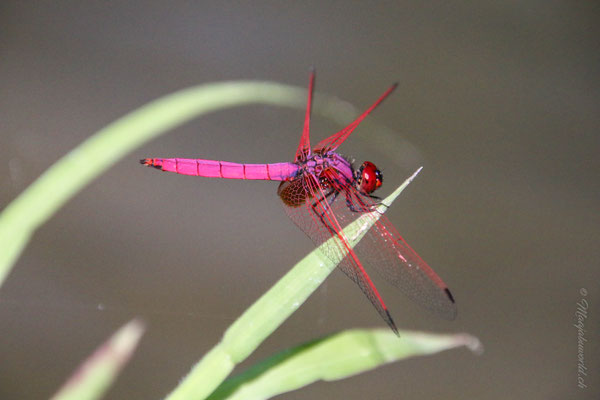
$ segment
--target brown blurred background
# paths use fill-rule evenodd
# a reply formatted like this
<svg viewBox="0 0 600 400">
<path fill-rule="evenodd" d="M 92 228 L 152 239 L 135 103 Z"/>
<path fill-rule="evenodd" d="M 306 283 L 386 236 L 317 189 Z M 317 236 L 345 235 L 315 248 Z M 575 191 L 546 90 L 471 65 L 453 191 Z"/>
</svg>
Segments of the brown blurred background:
<svg viewBox="0 0 600 400">
<path fill-rule="evenodd" d="M 401 362 L 344 381 L 316 384 L 281 398 L 396 399 L 503 399 L 507 397 L 534 399 L 599 398 L 599 197 L 600 59 L 598 2 L 442 2 L 398 1 L 371 5 L 361 2 L 249 2 L 236 5 L 219 2 L 30 2 L 4 1 L 0 6 L 0 207 L 4 207 L 56 160 L 100 128 L 138 106 L 177 89 L 206 82 L 240 79 L 271 80 L 306 87 L 310 64 L 318 68 L 317 90 L 336 95 L 363 110 L 395 80 L 400 88 L 372 115 L 411 145 L 394 145 L 395 158 L 370 142 L 371 133 L 362 128 L 339 149 L 345 154 L 376 162 L 385 174 L 384 196 L 422 164 L 424 171 L 389 211 L 388 217 L 452 288 L 460 310 L 456 322 L 442 321 L 411 303 L 390 286 L 379 284 L 399 327 L 437 332 L 469 332 L 481 338 L 487 350 L 480 358 L 463 349 Z M 302 127 L 303 111 L 263 106 L 252 106 L 212 114 L 188 124 L 134 152 L 74 198 L 36 233 L 0 293 L 0 399 L 45 399 L 54 392 L 84 357 L 129 318 L 143 316 L 150 328 L 134 358 L 107 397 L 111 399 L 158 399 L 164 396 L 246 308 L 314 246 L 285 215 L 276 194 L 277 183 L 212 180 L 164 174 L 139 166 L 137 159 L 147 156 L 197 157 L 242 162 L 278 162 L 292 159 Z M 338 330 L 385 325 L 356 286 L 337 271 L 244 365 L 249 365 L 287 346 Z M 573 326 L 581 288 L 587 289 L 590 315 L 586 322 L 586 390 L 577 388 L 577 331 Z M 323 138 L 341 126 L 316 117 L 312 129 L 314 139 Z"/>
</svg>

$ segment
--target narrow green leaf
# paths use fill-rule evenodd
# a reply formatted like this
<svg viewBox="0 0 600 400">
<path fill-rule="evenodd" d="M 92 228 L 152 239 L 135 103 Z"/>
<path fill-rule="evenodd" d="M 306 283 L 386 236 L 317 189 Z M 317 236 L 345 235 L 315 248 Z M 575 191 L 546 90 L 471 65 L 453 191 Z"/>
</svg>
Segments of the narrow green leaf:
<svg viewBox="0 0 600 400">
<path fill-rule="evenodd" d="M 138 320 L 132 320 L 116 332 L 81 365 L 51 400 L 92 400 L 101 398 L 132 355 L 145 329 L 143 324 Z"/>
<path fill-rule="evenodd" d="M 159 135 L 200 115 L 225 108 L 253 103 L 260 103 L 302 108 L 306 94 L 305 90 L 275 83 L 264 82 L 240 81 L 208 84 L 182 90 L 151 102 L 115 121 L 99 131 L 72 150 L 54 164 L 20 195 L 4 209 L 0 217 L 0 286 L 9 272 L 11 267 L 26 245 L 34 231 L 47 220 L 65 203 L 93 179 L 106 170 L 132 150 Z"/>
<path fill-rule="evenodd" d="M 221 341 L 202 358 L 167 398 L 167 400 L 187 400 L 204 399 L 227 377 L 236 365 L 245 359 L 307 299 L 336 267 L 343 255 L 336 262 L 325 256 L 318 247 L 299 262 L 268 291 L 243 313 L 226 331 Z M 397 189 L 383 201 L 377 210 L 362 215 L 344 229 L 344 233 L 349 240 L 351 246 L 355 245 L 402 191 L 412 180 L 420 170 L 419 169 Z M 321 246 L 329 246 L 328 241 Z M 334 237 L 329 240 L 340 240 Z"/>
<path fill-rule="evenodd" d="M 95 178 L 137 147 L 175 127 L 204 114 L 233 107 L 256 103 L 303 109 L 305 105 L 306 89 L 270 82 L 241 81 L 206 84 L 181 90 L 153 101 L 111 123 L 90 137 L 68 153 L 50 167 L 0 213 L 0 287 L 8 275 L 13 265 L 38 227 L 45 222 L 64 204 Z M 353 119 L 358 113 L 351 105 L 334 97 L 318 94 L 315 98 L 315 111 L 331 119 L 345 123 Z M 384 135 L 391 141 L 395 140 L 387 128 L 378 125 L 374 136 Z M 374 127 L 375 123 L 368 121 L 364 125 Z"/>
<path fill-rule="evenodd" d="M 350 330 L 309 342 L 281 352 L 261 362 L 243 373 L 224 382 L 208 399 L 213 400 L 256 400 L 265 399 L 306 386 L 319 380 L 330 381 L 342 379 L 376 368 L 385 364 L 416 356 L 433 354 L 444 350 L 464 346 L 479 354 L 483 349 L 478 339 L 468 334 L 432 334 L 420 332 L 400 331 L 400 339 L 388 329 L 375 330 Z"/>
</svg>

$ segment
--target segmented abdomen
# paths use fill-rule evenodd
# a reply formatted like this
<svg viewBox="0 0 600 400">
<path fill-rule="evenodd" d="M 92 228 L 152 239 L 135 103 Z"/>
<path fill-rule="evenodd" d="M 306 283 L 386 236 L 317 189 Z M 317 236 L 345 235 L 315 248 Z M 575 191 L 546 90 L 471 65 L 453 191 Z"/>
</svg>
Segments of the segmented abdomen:
<svg viewBox="0 0 600 400">
<path fill-rule="evenodd" d="M 288 180 L 296 176 L 298 171 L 298 166 L 293 163 L 251 164 L 244 164 L 221 161 L 198 159 L 171 158 L 167 159 L 157 158 L 147 158 L 139 161 L 143 164 L 165 171 L 174 172 L 180 174 L 205 177 L 237 179 L 272 180 L 281 181 Z"/>
</svg>

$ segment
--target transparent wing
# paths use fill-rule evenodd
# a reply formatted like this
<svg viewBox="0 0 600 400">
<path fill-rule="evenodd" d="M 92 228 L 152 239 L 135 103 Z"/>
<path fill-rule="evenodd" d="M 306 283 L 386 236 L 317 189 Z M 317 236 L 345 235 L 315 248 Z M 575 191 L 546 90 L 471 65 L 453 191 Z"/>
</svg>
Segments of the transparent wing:
<svg viewBox="0 0 600 400">
<path fill-rule="evenodd" d="M 379 99 L 345 128 L 325 139 L 324 139 L 317 144 L 314 149 L 315 152 L 327 153 L 329 151 L 337 149 L 349 136 L 364 119 L 397 87 L 397 83 L 395 83 L 382 94 Z"/>
<path fill-rule="evenodd" d="M 407 244 L 384 214 L 377 221 L 359 243 L 355 246 L 354 250 L 364 265 L 375 270 L 386 280 L 394 285 L 413 301 L 446 319 L 452 319 L 456 317 L 457 311 L 453 296 L 444 282 L 414 250 Z M 362 194 L 350 185 L 344 194 L 340 194 L 331 207 L 342 227 L 355 220 L 358 216 L 375 208 L 379 204 L 372 198 Z"/>
<path fill-rule="evenodd" d="M 319 185 L 317 178 L 312 175 L 303 175 L 294 180 L 283 182 L 280 186 L 278 192 L 284 204 L 285 211 L 292 221 L 311 238 L 315 245 L 319 246 L 328 241 L 331 237 L 336 236 L 342 240 L 329 242 L 328 246 L 323 249 L 325 255 L 335 261 L 343 257 L 338 267 L 357 284 L 376 309 L 380 315 L 395 333 L 399 333 L 387 308 L 375 286 L 355 253 L 343 235 L 342 228 L 334 210 L 331 206 L 340 203 L 334 192 L 328 192 Z"/>
<path fill-rule="evenodd" d="M 314 68 L 312 68 L 310 73 L 308 91 L 307 105 L 305 114 L 305 118 L 303 130 L 299 144 L 296 152 L 295 159 L 296 162 L 301 161 L 305 161 L 311 153 L 310 140 L 310 123 L 312 108 L 312 100 L 314 92 L 315 78 L 316 72 Z"/>
</svg>

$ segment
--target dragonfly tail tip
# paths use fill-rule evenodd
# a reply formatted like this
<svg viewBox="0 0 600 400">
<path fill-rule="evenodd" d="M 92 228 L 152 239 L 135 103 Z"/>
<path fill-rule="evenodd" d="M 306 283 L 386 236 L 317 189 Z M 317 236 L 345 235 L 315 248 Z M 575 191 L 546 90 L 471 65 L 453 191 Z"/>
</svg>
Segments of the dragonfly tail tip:
<svg viewBox="0 0 600 400">
<path fill-rule="evenodd" d="M 140 164 L 155 168 L 161 170 L 162 170 L 162 166 L 161 164 L 157 164 L 154 159 L 149 158 L 139 159 Z"/>
</svg>

